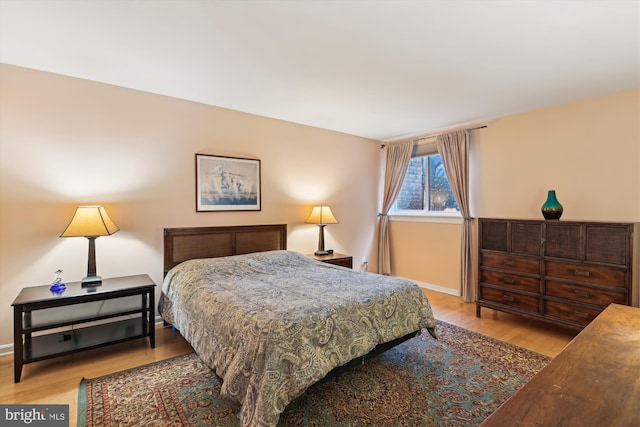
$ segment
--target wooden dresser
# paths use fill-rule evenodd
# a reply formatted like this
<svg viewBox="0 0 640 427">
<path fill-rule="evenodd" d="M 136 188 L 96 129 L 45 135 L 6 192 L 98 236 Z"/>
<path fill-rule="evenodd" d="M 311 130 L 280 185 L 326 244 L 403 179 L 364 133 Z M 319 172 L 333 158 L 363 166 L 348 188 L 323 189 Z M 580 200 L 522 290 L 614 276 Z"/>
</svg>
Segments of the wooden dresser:
<svg viewBox="0 0 640 427">
<path fill-rule="evenodd" d="M 505 219 L 479 219 L 479 263 L 477 317 L 481 312 L 481 308 L 486 307 L 512 313 L 577 329 L 582 329 L 611 303 L 631 305 L 633 223 L 519 220 Z"/>
<path fill-rule="evenodd" d="M 640 382 L 638 377 L 640 363 L 640 308 L 612 304 L 569 343 L 567 347 L 482 423 L 479 427 L 530 426 L 562 426 L 566 427 L 605 426 L 634 427 L 640 425 Z"/>
</svg>

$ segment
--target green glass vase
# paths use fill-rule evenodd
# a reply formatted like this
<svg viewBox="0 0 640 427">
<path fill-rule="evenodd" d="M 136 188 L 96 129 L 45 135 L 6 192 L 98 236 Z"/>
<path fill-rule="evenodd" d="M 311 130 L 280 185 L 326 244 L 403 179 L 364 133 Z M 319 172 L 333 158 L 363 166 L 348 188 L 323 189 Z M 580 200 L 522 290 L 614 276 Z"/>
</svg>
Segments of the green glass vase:
<svg viewBox="0 0 640 427">
<path fill-rule="evenodd" d="M 555 190 L 549 190 L 547 198 L 541 209 L 543 215 L 545 219 L 550 220 L 559 220 L 563 212 L 563 207 L 561 203 L 557 199 L 556 195 Z"/>
</svg>

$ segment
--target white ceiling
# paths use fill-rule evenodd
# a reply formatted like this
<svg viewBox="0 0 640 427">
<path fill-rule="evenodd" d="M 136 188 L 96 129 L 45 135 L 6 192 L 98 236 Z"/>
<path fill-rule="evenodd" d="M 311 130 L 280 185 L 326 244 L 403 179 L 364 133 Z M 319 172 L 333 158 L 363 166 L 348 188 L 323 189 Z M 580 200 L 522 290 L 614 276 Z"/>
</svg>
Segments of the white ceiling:
<svg viewBox="0 0 640 427">
<path fill-rule="evenodd" d="M 429 131 L 640 87 L 640 0 L 520 0 L 330 1 L 98 0 L 0 0 L 0 62 L 126 87 L 381 140 Z"/>
</svg>

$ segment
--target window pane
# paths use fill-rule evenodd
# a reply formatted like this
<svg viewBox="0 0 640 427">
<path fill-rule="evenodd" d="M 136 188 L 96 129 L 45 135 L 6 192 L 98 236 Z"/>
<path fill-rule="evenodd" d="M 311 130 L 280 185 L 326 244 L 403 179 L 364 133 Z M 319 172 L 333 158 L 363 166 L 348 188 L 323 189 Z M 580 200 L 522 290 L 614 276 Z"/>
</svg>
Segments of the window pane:
<svg viewBox="0 0 640 427">
<path fill-rule="evenodd" d="M 450 184 L 442 163 L 441 155 L 433 155 L 428 157 L 429 173 L 429 184 L 428 189 L 429 211 L 459 211 L 458 205 L 451 189 Z"/>
<path fill-rule="evenodd" d="M 405 211 L 426 212 L 430 211 L 439 212 L 458 212 L 459 209 L 454 197 L 439 154 L 413 157 L 410 161 L 400 193 L 395 204 L 395 211 Z"/>
<path fill-rule="evenodd" d="M 402 188 L 396 202 L 396 210 L 425 210 L 425 196 L 426 178 L 424 157 L 415 157 L 410 160 L 408 169 L 406 173 Z"/>
</svg>

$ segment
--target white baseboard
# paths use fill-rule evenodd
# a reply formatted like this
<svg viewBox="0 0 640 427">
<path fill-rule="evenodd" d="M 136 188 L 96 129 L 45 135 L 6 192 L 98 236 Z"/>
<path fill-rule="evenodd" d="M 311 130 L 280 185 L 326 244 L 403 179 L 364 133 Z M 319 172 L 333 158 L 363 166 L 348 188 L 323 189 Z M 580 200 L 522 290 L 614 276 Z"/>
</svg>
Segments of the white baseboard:
<svg viewBox="0 0 640 427">
<path fill-rule="evenodd" d="M 9 343 L 9 344 L 0 345 L 0 357 L 5 356 L 13 355 L 13 343 Z"/>
<path fill-rule="evenodd" d="M 406 279 L 412 281 L 417 284 L 421 287 L 427 289 L 451 295 L 460 297 L 461 295 L 460 291 L 438 285 L 432 284 L 427 282 L 423 282 L 417 281 L 413 279 Z"/>
</svg>

